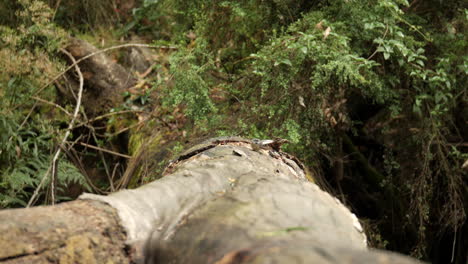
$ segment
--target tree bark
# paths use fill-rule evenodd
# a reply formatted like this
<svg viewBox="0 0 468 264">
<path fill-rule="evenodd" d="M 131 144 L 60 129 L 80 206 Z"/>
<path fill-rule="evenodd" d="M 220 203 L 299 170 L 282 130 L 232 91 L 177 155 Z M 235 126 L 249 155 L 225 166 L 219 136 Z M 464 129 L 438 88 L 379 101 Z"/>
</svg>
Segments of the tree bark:
<svg viewBox="0 0 468 264">
<path fill-rule="evenodd" d="M 123 93 L 136 84 L 136 79 L 132 73 L 103 53 L 99 53 L 99 50 L 88 42 L 71 37 L 68 44 L 65 48 L 77 61 L 92 54 L 96 54 L 78 63 L 82 71 L 85 83 L 85 90 L 83 96 L 83 105 L 90 117 L 94 117 L 100 114 L 107 113 L 110 109 L 118 106 L 122 104 L 124 100 Z M 61 93 L 73 102 L 77 91 L 78 82 L 73 71 L 71 71 L 66 74 L 67 85 L 71 85 L 71 89 L 60 88 Z"/>
<path fill-rule="evenodd" d="M 120 224 L 116 210 L 105 204 L 90 200 L 79 200 L 54 206 L 43 206 L 25 209 L 4 210 L 0 212 L 0 263 L 128 263 L 128 255 L 125 249 L 125 236 L 124 231 Z"/>
<path fill-rule="evenodd" d="M 0 254 L 0 260 L 6 263 L 213 263 L 221 264 L 234 263 L 415 263 L 414 260 L 394 254 L 367 250 L 365 236 L 356 217 L 336 199 L 307 180 L 300 162 L 288 154 L 238 138 L 218 138 L 203 143 L 187 151 L 177 160 L 168 166 L 167 175 L 161 179 L 134 190 L 125 190 L 106 196 L 84 194 L 79 200 L 52 207 L 39 207 L 31 209 L 6 210 L 0 213 Z"/>
</svg>

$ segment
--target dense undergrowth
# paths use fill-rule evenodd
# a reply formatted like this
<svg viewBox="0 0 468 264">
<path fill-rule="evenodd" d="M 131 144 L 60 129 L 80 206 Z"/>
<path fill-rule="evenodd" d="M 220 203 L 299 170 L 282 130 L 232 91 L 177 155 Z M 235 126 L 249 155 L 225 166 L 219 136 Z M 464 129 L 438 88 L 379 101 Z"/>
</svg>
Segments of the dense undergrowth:
<svg viewBox="0 0 468 264">
<path fill-rule="evenodd" d="M 0 6 L 3 11 L 17 10 L 13 14 L 2 16 L 3 19 L 10 18 L 0 24 L 0 66 L 1 70 L 0 81 L 0 207 L 10 207 L 25 206 L 48 169 L 52 159 L 51 155 L 60 134 L 61 123 L 68 119 L 54 107 L 49 104 L 39 105 L 37 100 L 55 101 L 55 89 L 47 84 L 50 77 L 56 75 L 63 66 L 57 58 L 57 52 L 66 34 L 63 30 L 50 23 L 51 13 L 49 7 L 41 2 L 24 0 L 16 2 L 7 2 Z M 57 165 L 57 169 L 59 191 L 65 189 L 68 185 L 77 183 L 89 189 L 85 180 L 78 170 L 67 160 L 61 160 Z M 62 193 L 57 200 L 69 200 L 67 193 Z M 36 97 L 40 91 L 42 98 Z"/>
<path fill-rule="evenodd" d="M 365 221 L 372 245 L 402 252 L 436 263 L 464 263 L 467 257 L 468 229 L 466 222 L 468 195 L 466 170 L 461 167 L 467 159 L 467 84 L 468 62 L 466 38 L 468 11 L 463 1 L 349 0 L 311 1 L 274 0 L 213 1 L 147 0 L 124 5 L 111 0 L 92 3 L 76 1 L 47 1 L 52 10 L 38 1 L 20 0 L 0 4 L 0 10 L 15 10 L 24 16 L 0 15 L 1 52 L 0 95 L 0 139 L 1 207 L 23 206 L 37 185 L 43 170 L 48 168 L 51 152 L 70 118 L 50 105 L 37 106 L 34 97 L 41 87 L 46 87 L 41 96 L 51 102 L 56 101 L 54 87 L 46 83 L 63 67 L 57 54 L 63 38 L 71 32 L 97 38 L 104 25 L 117 39 L 137 34 L 160 44 L 170 44 L 179 48 L 168 57 L 168 68 L 161 72 L 163 78 L 151 79 L 159 112 L 172 117 L 183 110 L 184 122 L 178 131 L 192 137 L 203 135 L 238 135 L 257 138 L 283 137 L 291 141 L 285 148 L 305 161 L 321 185 L 341 198 Z M 62 161 L 66 177 L 59 178 L 63 187 L 70 182 L 87 183 L 67 161 Z M 181 148 L 182 140 L 175 147 Z"/>
</svg>

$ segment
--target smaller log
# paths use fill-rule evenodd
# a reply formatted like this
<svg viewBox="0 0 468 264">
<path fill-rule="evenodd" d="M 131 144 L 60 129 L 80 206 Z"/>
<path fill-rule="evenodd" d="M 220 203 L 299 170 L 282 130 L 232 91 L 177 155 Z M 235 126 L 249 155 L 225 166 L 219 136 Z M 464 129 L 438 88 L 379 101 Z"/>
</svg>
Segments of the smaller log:
<svg viewBox="0 0 468 264">
<path fill-rule="evenodd" d="M 85 89 L 83 101 L 84 107 L 91 117 L 106 112 L 110 109 L 119 105 L 123 102 L 123 93 L 129 88 L 136 84 L 136 78 L 127 70 L 104 53 L 99 53 L 79 63 L 81 69 L 85 80 Z M 99 50 L 88 42 L 78 39 L 72 38 L 65 49 L 77 60 L 94 53 L 97 53 Z M 60 91 L 71 100 L 74 100 L 73 92 L 76 92 L 77 82 L 73 72 L 67 73 L 67 80 L 74 91 L 64 90 Z"/>
</svg>

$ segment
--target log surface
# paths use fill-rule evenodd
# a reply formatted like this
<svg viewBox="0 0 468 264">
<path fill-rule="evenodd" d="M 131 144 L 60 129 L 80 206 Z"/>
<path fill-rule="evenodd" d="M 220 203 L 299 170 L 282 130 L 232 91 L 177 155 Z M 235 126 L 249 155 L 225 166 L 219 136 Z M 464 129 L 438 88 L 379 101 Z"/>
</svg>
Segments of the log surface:
<svg viewBox="0 0 468 264">
<path fill-rule="evenodd" d="M 52 206 L 42 206 L 25 209 L 0 210 L 0 263 L 7 263 L 118 263 L 128 263 L 129 259 L 125 247 L 125 233 L 119 222 L 115 209 L 101 202 L 87 200 L 80 200 Z"/>
<path fill-rule="evenodd" d="M 0 211 L 0 263 L 192 263 L 196 264 L 263 263 L 317 263 L 330 264 L 353 263 L 396 263 L 405 264 L 418 263 L 414 260 L 394 253 L 368 250 L 362 229 L 356 217 L 339 201 L 307 180 L 300 164 L 290 155 L 271 149 L 254 147 L 249 140 L 222 140 L 218 139 L 198 146 L 185 153 L 168 167 L 169 174 L 157 181 L 133 190 L 125 190 L 106 196 L 86 194 L 79 200 L 54 206 Z"/>
</svg>

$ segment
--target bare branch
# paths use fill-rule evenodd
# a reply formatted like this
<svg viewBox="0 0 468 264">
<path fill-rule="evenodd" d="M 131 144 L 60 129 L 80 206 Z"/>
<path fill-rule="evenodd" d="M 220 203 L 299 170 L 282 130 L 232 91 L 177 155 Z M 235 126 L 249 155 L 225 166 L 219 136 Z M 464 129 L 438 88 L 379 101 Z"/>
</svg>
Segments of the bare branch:
<svg viewBox="0 0 468 264">
<path fill-rule="evenodd" d="M 26 207 L 30 207 L 33 203 L 37 196 L 50 171 L 52 177 L 51 180 L 51 203 L 55 205 L 55 183 L 54 185 L 55 180 L 54 178 L 56 174 L 56 165 L 59 157 L 61 153 L 61 149 L 65 147 L 65 142 L 66 142 L 71 130 L 73 127 L 79 112 L 83 91 L 84 83 L 84 79 L 81 71 L 74 57 L 64 49 L 60 50 L 69 57 L 73 61 L 73 65 L 75 68 L 79 77 L 79 89 L 78 96 L 77 100 L 72 119 L 70 122 L 66 132 L 56 151 L 51 164 L 51 168 L 49 168 L 42 178 L 41 181 L 34 192 Z"/>
<path fill-rule="evenodd" d="M 129 159 L 133 157 L 131 156 L 116 152 L 103 148 L 95 146 L 81 142 L 78 142 L 78 144 L 83 146 L 87 147 L 104 152 L 118 156 Z"/>
<path fill-rule="evenodd" d="M 376 49 L 367 59 L 368 60 L 372 59 L 377 53 L 378 52 L 378 48 L 382 45 L 379 43 L 378 47 Z M 388 24 L 386 24 L 386 28 L 384 33 L 382 39 L 385 39 L 388 32 L 389 26 L 388 28 Z"/>
<path fill-rule="evenodd" d="M 70 113 L 65 109 L 59 105 L 49 101 L 43 99 L 35 96 L 30 97 L 40 102 L 54 106 L 65 113 L 66 114 L 70 116 L 73 114 Z"/>
</svg>

